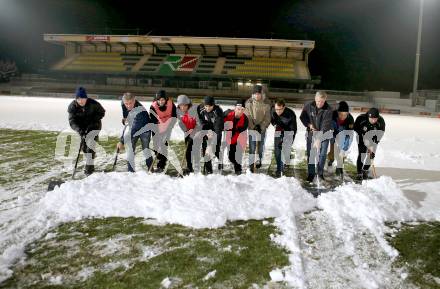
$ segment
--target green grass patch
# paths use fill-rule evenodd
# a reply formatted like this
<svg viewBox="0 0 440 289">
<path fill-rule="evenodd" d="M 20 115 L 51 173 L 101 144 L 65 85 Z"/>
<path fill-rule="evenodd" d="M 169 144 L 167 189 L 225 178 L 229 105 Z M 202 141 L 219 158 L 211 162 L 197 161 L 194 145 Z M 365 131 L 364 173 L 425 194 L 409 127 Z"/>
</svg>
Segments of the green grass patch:
<svg viewBox="0 0 440 289">
<path fill-rule="evenodd" d="M 13 277 L 6 281 L 1 288 L 57 288 L 57 282 L 62 283 L 62 288 L 160 288 L 163 280 L 168 277 L 175 288 L 238 288 L 248 288 L 255 284 L 262 286 L 270 281 L 269 271 L 288 265 L 287 252 L 273 243 L 270 236 L 279 232 L 272 224 L 273 220 L 260 221 L 232 222 L 221 228 L 215 229 L 192 229 L 177 225 L 158 226 L 140 218 L 107 218 L 105 219 L 90 219 L 64 224 L 26 248 L 27 261 L 15 267 Z M 215 270 L 215 277 L 206 280 L 207 274 Z"/>
<path fill-rule="evenodd" d="M 440 222 L 428 222 L 430 223 L 412 224 L 403 224 L 398 230 L 394 237 L 389 236 L 389 240 L 392 246 L 400 252 L 394 266 L 408 268 L 409 280 L 421 288 L 440 288 Z"/>
</svg>

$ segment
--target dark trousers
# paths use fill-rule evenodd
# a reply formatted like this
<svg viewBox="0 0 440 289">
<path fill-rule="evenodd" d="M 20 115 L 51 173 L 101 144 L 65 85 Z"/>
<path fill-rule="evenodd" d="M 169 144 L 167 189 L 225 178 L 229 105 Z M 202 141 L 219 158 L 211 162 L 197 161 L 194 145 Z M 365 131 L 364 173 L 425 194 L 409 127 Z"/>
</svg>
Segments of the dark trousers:
<svg viewBox="0 0 440 289">
<path fill-rule="evenodd" d="M 167 156 L 166 158 L 168 147 L 168 142 L 165 142 L 165 143 L 162 149 L 162 153 L 157 152 L 156 154 L 157 162 L 157 168 L 160 169 L 165 169 L 165 168 L 167 161 Z"/>
<path fill-rule="evenodd" d="M 221 134 L 219 135 L 217 135 L 217 142 L 215 146 L 215 151 L 214 153 L 216 157 L 220 160 L 220 156 L 221 138 Z M 208 145 L 208 137 L 206 136 L 203 137 L 202 148 L 202 156 L 205 157 L 207 151 Z M 208 160 L 210 161 L 205 162 L 205 168 L 206 172 L 211 173 L 212 173 L 213 169 L 212 168 L 212 160 Z"/>
<path fill-rule="evenodd" d="M 228 158 L 230 162 L 234 165 L 234 169 L 235 173 L 241 173 L 242 171 L 242 163 L 243 151 L 242 147 L 238 144 L 230 144 L 229 147 Z"/>
<path fill-rule="evenodd" d="M 87 137 L 85 142 L 84 140 L 84 142 L 82 148 L 82 150 L 86 159 L 86 166 L 94 166 L 94 160 L 96 156 L 95 149 L 95 144 L 87 143 Z M 95 143 L 97 143 L 99 139 L 98 136 L 98 134 L 96 134 L 96 135 L 93 139 Z"/>
<path fill-rule="evenodd" d="M 193 172 L 192 152 L 193 146 L 193 138 L 189 135 L 185 137 L 185 144 L 186 148 L 185 155 L 186 163 L 186 167 L 189 171 Z"/>
<path fill-rule="evenodd" d="M 167 163 L 168 147 L 168 140 L 170 136 L 170 132 L 166 132 L 164 133 L 153 133 L 153 141 L 154 147 L 157 163 L 157 169 L 165 169 L 166 163 Z M 166 140 L 165 142 L 163 141 Z"/>
<path fill-rule="evenodd" d="M 371 163 L 370 160 L 374 159 L 374 156 L 369 155 L 367 152 L 368 151 L 367 147 L 363 144 L 358 144 L 358 149 L 357 168 L 357 173 L 359 174 L 363 172 L 364 171 L 368 171 L 370 167 Z"/>
</svg>

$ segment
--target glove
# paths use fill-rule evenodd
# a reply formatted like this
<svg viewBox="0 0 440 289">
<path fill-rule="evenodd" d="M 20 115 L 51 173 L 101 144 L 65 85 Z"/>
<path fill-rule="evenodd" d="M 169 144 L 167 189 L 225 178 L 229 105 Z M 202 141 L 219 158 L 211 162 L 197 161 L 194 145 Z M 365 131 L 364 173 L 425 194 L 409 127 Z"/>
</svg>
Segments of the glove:
<svg viewBox="0 0 440 289">
<path fill-rule="evenodd" d="M 78 132 L 81 137 L 81 138 L 85 138 L 87 134 L 87 130 L 85 129 L 80 129 Z"/>
<path fill-rule="evenodd" d="M 370 158 L 373 159 L 375 158 L 375 153 L 374 152 L 370 152 Z"/>
<path fill-rule="evenodd" d="M 342 159 L 345 157 L 346 153 L 345 151 L 340 151 L 339 153 L 339 157 Z"/>
<path fill-rule="evenodd" d="M 122 124 L 125 125 L 126 125 L 126 118 L 123 118 L 122 120 Z"/>
<path fill-rule="evenodd" d="M 255 125 L 254 130 L 255 130 L 261 134 L 261 129 L 260 125 Z"/>
<path fill-rule="evenodd" d="M 283 140 L 281 140 L 278 144 L 278 148 L 281 149 L 282 149 L 283 144 Z"/>
</svg>

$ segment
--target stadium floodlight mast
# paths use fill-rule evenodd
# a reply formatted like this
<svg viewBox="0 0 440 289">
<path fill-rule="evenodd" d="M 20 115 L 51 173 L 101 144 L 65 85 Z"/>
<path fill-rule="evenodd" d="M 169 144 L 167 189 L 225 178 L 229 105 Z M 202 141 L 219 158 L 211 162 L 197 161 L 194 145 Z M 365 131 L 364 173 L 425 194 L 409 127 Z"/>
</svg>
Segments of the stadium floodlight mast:
<svg viewBox="0 0 440 289">
<path fill-rule="evenodd" d="M 417 94 L 418 81 L 419 71 L 420 54 L 421 38 L 422 30 L 423 16 L 423 12 L 424 0 L 420 0 L 420 4 L 419 19 L 418 26 L 417 45 L 416 52 L 415 67 L 413 85 L 412 102 L 412 106 L 416 106 Z"/>
</svg>

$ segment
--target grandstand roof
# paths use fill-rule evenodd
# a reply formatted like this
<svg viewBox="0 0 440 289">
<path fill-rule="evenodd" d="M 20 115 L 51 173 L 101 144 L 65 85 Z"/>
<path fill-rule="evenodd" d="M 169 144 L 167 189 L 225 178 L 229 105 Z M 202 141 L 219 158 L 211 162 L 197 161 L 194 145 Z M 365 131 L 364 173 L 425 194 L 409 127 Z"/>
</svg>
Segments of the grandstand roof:
<svg viewBox="0 0 440 289">
<path fill-rule="evenodd" d="M 110 45 L 116 44 L 122 46 L 130 45 L 149 46 L 153 46 L 162 50 L 186 49 L 190 51 L 193 49 L 199 49 L 202 47 L 206 54 L 216 53 L 219 51 L 227 51 L 232 52 L 247 48 L 262 50 L 267 50 L 269 54 L 273 50 L 279 50 L 284 49 L 287 51 L 291 50 L 296 51 L 301 51 L 307 54 L 314 48 L 316 42 L 307 40 L 264 39 L 244 38 L 199 37 L 175 36 L 151 36 L 147 35 L 143 36 L 135 35 L 98 35 L 76 34 L 44 34 L 44 40 L 55 44 L 64 45 L 75 43 L 77 44 Z"/>
</svg>

